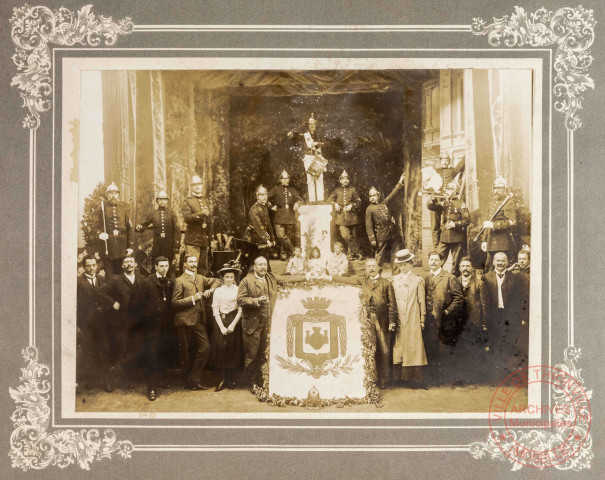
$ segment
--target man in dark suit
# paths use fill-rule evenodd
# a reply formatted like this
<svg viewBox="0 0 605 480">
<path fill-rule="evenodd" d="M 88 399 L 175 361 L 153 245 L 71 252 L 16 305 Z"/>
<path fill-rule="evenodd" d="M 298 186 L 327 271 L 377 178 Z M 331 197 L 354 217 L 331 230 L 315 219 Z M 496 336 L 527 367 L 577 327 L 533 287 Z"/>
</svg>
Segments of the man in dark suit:
<svg viewBox="0 0 605 480">
<path fill-rule="evenodd" d="M 246 276 L 239 285 L 238 294 L 238 305 L 242 307 L 243 313 L 242 321 L 244 352 L 244 372 L 250 382 L 252 394 L 263 385 L 262 368 L 266 360 L 266 352 L 270 321 L 276 301 L 277 289 L 277 280 L 268 270 L 268 261 L 262 256 L 254 259 L 253 271 Z"/>
<path fill-rule="evenodd" d="M 175 323 L 179 344 L 179 362 L 182 373 L 185 378 L 185 388 L 192 390 L 205 390 L 208 388 L 202 385 L 202 376 L 210 351 L 210 345 L 208 336 L 206 315 L 203 299 L 210 297 L 215 290 L 220 286 L 220 281 L 197 274 L 198 261 L 196 255 L 188 255 L 185 260 L 185 272 L 176 280 L 172 296 L 172 306 L 175 311 Z M 196 352 L 192 362 L 189 353 L 192 340 L 196 345 Z"/>
<path fill-rule="evenodd" d="M 442 268 L 442 261 L 438 252 L 430 252 L 429 259 L 430 274 L 425 279 L 426 300 L 425 345 L 429 366 L 433 373 L 433 381 L 446 381 L 450 375 L 454 374 L 450 359 L 460 333 L 461 315 L 464 302 L 464 298 L 461 287 L 454 276 Z"/>
<path fill-rule="evenodd" d="M 95 342 L 101 337 L 104 324 L 103 318 L 105 310 L 99 296 L 99 288 L 105 282 L 105 278 L 97 275 L 97 262 L 95 256 L 85 256 L 82 262 L 84 269 L 84 273 L 78 277 L 77 284 L 77 356 L 76 369 L 77 375 L 76 379 L 79 386 L 98 376 L 94 374 L 107 357 Z M 106 369 L 100 372 L 105 373 Z"/>
<path fill-rule="evenodd" d="M 242 254 L 241 263 L 244 276 L 248 273 L 255 259 L 261 255 L 261 251 L 265 252 L 275 245 L 275 237 L 269 216 L 268 207 L 268 191 L 264 186 L 260 185 L 256 190 L 256 194 L 257 202 L 249 209 L 248 216 L 248 224 L 244 238 L 246 242 L 242 249 Z M 271 271 L 269 264 L 268 271 Z"/>
<path fill-rule="evenodd" d="M 456 346 L 456 355 L 459 368 L 463 370 L 463 376 L 472 382 L 478 382 L 482 383 L 486 381 L 490 373 L 486 366 L 486 354 L 485 350 L 487 329 L 486 324 L 486 305 L 482 304 L 485 299 L 484 291 L 485 286 L 481 278 L 473 268 L 470 257 L 463 257 L 460 261 L 460 268 L 461 274 L 458 278 L 465 299 L 462 314 L 462 332 Z"/>
<path fill-rule="evenodd" d="M 153 228 L 153 240 L 151 254 L 153 265 L 156 266 L 156 259 L 161 256 L 169 259 L 174 258 L 173 265 L 178 265 L 181 232 L 178 220 L 176 215 L 168 206 L 169 197 L 165 190 L 160 190 L 156 197 L 156 202 L 158 206 L 143 222 L 135 227 L 135 230 L 140 233 L 149 228 Z M 169 276 L 174 277 L 174 268 L 169 268 Z"/>
<path fill-rule="evenodd" d="M 399 249 L 400 237 L 396 227 L 395 220 L 391 214 L 388 207 L 389 204 L 404 185 L 404 175 L 402 175 L 390 194 L 381 202 L 380 199 L 380 192 L 374 187 L 370 187 L 369 194 L 370 205 L 367 207 L 365 220 L 366 224 L 366 231 L 372 247 L 376 248 L 375 258 L 380 268 L 386 263 L 390 264 L 394 258 L 396 253 Z"/>
<path fill-rule="evenodd" d="M 107 317 L 106 333 L 107 337 L 105 341 L 109 344 L 113 354 L 109 361 L 110 367 L 106 390 L 111 390 L 113 382 L 120 379 L 122 383 L 129 382 L 128 373 L 138 356 L 141 352 L 144 338 L 142 329 L 143 309 L 146 297 L 146 283 L 145 278 L 135 271 L 136 264 L 133 257 L 125 257 L 122 262 L 122 273 L 112 277 L 100 287 L 100 298 L 110 312 Z"/>
<path fill-rule="evenodd" d="M 121 273 L 122 259 L 126 256 L 131 256 L 133 252 L 134 235 L 130 217 L 130 209 L 127 204 L 119 201 L 119 189 L 115 183 L 111 183 L 106 189 L 105 196 L 107 201 L 102 203 L 99 207 L 97 214 L 96 227 L 96 232 L 99 239 L 98 250 L 107 278 Z"/>
<path fill-rule="evenodd" d="M 361 205 L 361 199 L 354 186 L 349 186 L 350 178 L 347 172 L 344 169 L 339 178 L 340 186 L 335 188 L 329 197 L 329 201 L 333 203 L 335 212 L 334 221 L 338 228 L 343 241 L 348 251 L 348 259 L 353 261 L 354 257 L 363 258 L 358 243 L 358 233 L 357 229 L 360 222 L 358 211 Z"/>
<path fill-rule="evenodd" d="M 429 210 L 438 212 L 441 221 L 440 232 L 440 240 L 436 249 L 445 263 L 450 252 L 452 255 L 452 266 L 451 273 L 456 276 L 460 274 L 459 269 L 460 258 L 466 254 L 466 230 L 470 222 L 470 218 L 467 206 L 463 201 L 456 197 L 457 183 L 454 180 L 445 187 L 445 200 L 439 201 L 434 197 L 426 204 Z"/>
<path fill-rule="evenodd" d="M 279 179 L 280 185 L 273 188 L 268 195 L 268 199 L 271 206 L 271 210 L 275 212 L 274 219 L 275 229 L 275 233 L 277 240 L 281 247 L 281 259 L 285 260 L 291 257 L 293 253 L 293 245 L 292 243 L 295 238 L 296 226 L 296 212 L 302 202 L 302 198 L 295 188 L 289 186 L 290 182 L 290 175 L 284 169 Z"/>
<path fill-rule="evenodd" d="M 499 383 L 508 375 L 516 370 L 527 366 L 528 356 L 529 330 L 529 303 L 527 283 L 521 275 L 511 272 L 507 272 L 508 258 L 504 252 L 497 252 L 494 256 L 494 270 L 487 273 L 482 277 L 485 285 L 483 302 L 486 307 L 488 339 L 493 377 L 493 381 Z"/>
<path fill-rule="evenodd" d="M 167 257 L 158 256 L 155 260 L 155 272 L 147 278 L 147 293 L 144 312 L 144 331 L 145 339 L 144 350 L 148 392 L 148 399 L 153 402 L 157 397 L 159 378 L 163 366 L 161 355 L 163 343 L 166 339 L 166 335 L 170 330 L 172 319 L 172 310 L 171 303 L 174 286 L 174 281 L 166 277 L 169 269 L 169 261 Z"/>
<path fill-rule="evenodd" d="M 380 389 L 384 389 L 390 380 L 391 350 L 391 332 L 395 330 L 397 311 L 395 307 L 395 295 L 390 281 L 380 275 L 380 269 L 375 259 L 367 259 L 365 265 L 365 276 L 352 278 L 344 277 L 336 277 L 340 282 L 361 286 L 360 300 L 367 313 L 370 333 L 376 348 L 375 358 L 376 362 L 376 368 L 377 384 Z"/>
<path fill-rule="evenodd" d="M 185 256 L 194 255 L 198 260 L 198 267 L 203 274 L 207 274 L 209 270 L 208 257 L 208 251 L 213 233 L 213 223 L 212 208 L 208 199 L 202 196 L 203 188 L 202 178 L 198 175 L 193 175 L 190 182 L 190 195 L 182 202 L 182 213 L 186 226 L 184 241 L 185 247 Z"/>
</svg>

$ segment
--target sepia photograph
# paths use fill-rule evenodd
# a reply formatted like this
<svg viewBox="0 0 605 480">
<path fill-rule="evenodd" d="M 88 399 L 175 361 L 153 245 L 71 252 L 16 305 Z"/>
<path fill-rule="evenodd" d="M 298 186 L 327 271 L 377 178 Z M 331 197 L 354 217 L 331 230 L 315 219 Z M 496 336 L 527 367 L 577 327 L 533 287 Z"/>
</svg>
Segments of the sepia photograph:
<svg viewBox="0 0 605 480">
<path fill-rule="evenodd" d="M 541 320 L 536 311 L 540 286 L 530 281 L 532 242 L 532 189 L 541 188 L 532 176 L 535 162 L 534 76 L 531 69 L 357 69 L 319 70 L 86 70 L 81 72 L 77 224 L 77 319 L 74 341 L 61 347 L 75 358 L 75 412 L 160 412 L 363 413 L 487 413 L 496 387 L 508 376 L 529 364 L 531 327 Z M 527 402 L 527 393 L 518 397 L 521 405 Z M 537 302 L 530 304 L 530 287 Z"/>
</svg>

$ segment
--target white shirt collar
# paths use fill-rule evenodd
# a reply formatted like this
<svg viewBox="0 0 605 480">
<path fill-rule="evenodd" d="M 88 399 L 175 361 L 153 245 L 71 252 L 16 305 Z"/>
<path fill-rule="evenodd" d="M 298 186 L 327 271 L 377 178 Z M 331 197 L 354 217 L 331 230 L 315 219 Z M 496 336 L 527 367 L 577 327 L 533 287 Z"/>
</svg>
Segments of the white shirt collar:
<svg viewBox="0 0 605 480">
<path fill-rule="evenodd" d="M 188 275 L 196 277 L 195 276 L 195 272 L 193 272 L 186 268 L 185 271 Z"/>
<path fill-rule="evenodd" d="M 165 278 L 165 277 L 161 275 L 156 271 L 157 272 L 155 272 L 158 279 Z"/>
<path fill-rule="evenodd" d="M 136 278 L 134 273 L 131 274 L 131 275 L 124 273 L 124 275 L 132 282 L 130 283 L 134 283 L 135 279 Z"/>
<path fill-rule="evenodd" d="M 378 274 L 374 277 L 368 277 L 373 280 L 377 280 L 380 276 L 380 274 Z"/>
<path fill-rule="evenodd" d="M 255 272 L 253 272 L 255 277 L 259 280 L 261 281 L 265 281 L 265 277 L 261 277 Z"/>
<path fill-rule="evenodd" d="M 438 274 L 441 272 L 442 268 L 440 267 L 439 269 L 434 272 L 431 271 L 430 273 L 434 276 L 440 275 Z"/>
</svg>

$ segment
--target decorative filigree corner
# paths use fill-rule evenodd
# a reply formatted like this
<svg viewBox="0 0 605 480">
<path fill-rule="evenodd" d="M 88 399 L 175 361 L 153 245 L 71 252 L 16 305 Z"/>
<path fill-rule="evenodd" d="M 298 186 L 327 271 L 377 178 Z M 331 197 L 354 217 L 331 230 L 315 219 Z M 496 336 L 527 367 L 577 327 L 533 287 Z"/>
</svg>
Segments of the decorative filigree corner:
<svg viewBox="0 0 605 480">
<path fill-rule="evenodd" d="M 518 447 L 525 451 L 544 452 L 553 451 L 565 444 L 569 433 L 570 412 L 574 412 L 573 399 L 554 384 L 553 393 L 554 404 L 552 409 L 555 427 L 552 431 L 545 430 L 508 431 L 505 440 L 498 438 L 490 431 L 486 442 L 474 442 L 469 445 L 469 451 L 474 458 L 479 459 L 488 454 L 491 459 L 511 462 L 513 471 L 520 470 L 524 465 L 503 453 Z M 561 470 L 570 470 L 577 471 L 590 468 L 594 455 L 590 430 L 591 415 L 589 410 L 583 409 L 575 419 L 574 430 L 582 433 L 584 440 L 580 447 L 574 454 L 560 463 L 549 465 Z M 555 370 L 563 372 L 574 380 L 578 385 L 583 386 L 584 382 L 581 376 L 581 369 L 577 368 L 576 363 L 581 355 L 581 349 L 569 345 L 564 352 L 564 363 L 556 364 Z M 525 465 L 541 469 L 546 467 L 539 454 L 534 458 L 530 458 Z M 584 390 L 587 399 L 592 398 L 592 390 Z"/>
<path fill-rule="evenodd" d="M 522 47 L 527 46 L 538 47 L 556 45 L 554 64 L 555 75 L 553 93 L 557 99 L 554 104 L 555 109 L 565 115 L 565 126 L 570 131 L 574 131 L 582 125 L 578 112 L 582 107 L 582 102 L 588 88 L 594 89 L 594 81 L 587 73 L 593 59 L 589 49 L 594 40 L 594 30 L 596 22 L 593 16 L 593 10 L 579 6 L 575 8 L 565 7 L 552 12 L 540 7 L 535 13 L 526 13 L 522 7 L 515 7 L 515 12 L 509 17 L 493 18 L 493 23 L 487 24 L 480 18 L 474 18 L 470 30 L 476 35 L 487 35 L 489 44 L 493 46 Z"/>
<path fill-rule="evenodd" d="M 82 469 L 89 470 L 93 461 L 111 457 L 114 452 L 125 458 L 130 458 L 134 447 L 130 441 L 117 441 L 115 432 L 106 428 L 101 435 L 97 429 L 75 431 L 65 430 L 49 431 L 50 408 L 47 404 L 51 387 L 50 382 L 42 377 L 48 376 L 50 371 L 48 366 L 38 362 L 38 351 L 36 347 L 30 346 L 21 351 L 27 363 L 26 367 L 22 368 L 21 383 L 17 389 L 9 388 L 10 394 L 18 406 L 11 417 L 14 427 L 10 441 L 11 448 L 9 453 L 13 468 L 20 468 L 24 471 L 32 469 L 43 469 L 51 465 L 64 468 L 77 462 Z"/>
<path fill-rule="evenodd" d="M 16 47 L 16 52 L 11 58 L 17 66 L 18 74 L 12 78 L 11 86 L 16 86 L 21 90 L 20 94 L 29 113 L 23 120 L 23 127 L 36 130 L 40 123 L 40 114 L 49 110 L 51 105 L 50 96 L 52 92 L 51 61 L 51 45 L 66 46 L 80 45 L 97 46 L 102 43 L 107 46 L 115 45 L 119 34 L 128 34 L 133 31 L 134 25 L 128 16 L 117 23 L 113 22 L 111 17 L 95 16 L 91 11 L 92 5 L 86 5 L 75 13 L 63 7 L 53 10 L 44 6 L 25 5 L 14 9 L 10 22 L 12 26 L 11 34 Z"/>
</svg>

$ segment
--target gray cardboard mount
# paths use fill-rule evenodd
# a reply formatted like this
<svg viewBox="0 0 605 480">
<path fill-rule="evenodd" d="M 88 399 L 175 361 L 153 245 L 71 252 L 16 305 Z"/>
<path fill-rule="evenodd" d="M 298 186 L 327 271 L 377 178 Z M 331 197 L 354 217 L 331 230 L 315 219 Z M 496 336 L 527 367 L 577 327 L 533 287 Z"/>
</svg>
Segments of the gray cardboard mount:
<svg viewBox="0 0 605 480">
<path fill-rule="evenodd" d="M 565 472 L 551 467 L 541 471 L 526 467 L 514 473 L 508 460 L 477 459 L 462 449 L 438 452 L 438 444 L 463 446 L 487 439 L 488 429 L 457 428 L 425 429 L 432 421 L 265 421 L 274 428 L 156 428 L 157 424 L 111 420 L 111 426 L 119 440 L 131 441 L 136 447 L 130 459 L 114 453 L 108 458 L 91 461 L 87 478 L 442 478 L 574 477 L 599 478 L 603 473 L 603 379 L 603 330 L 600 324 L 605 305 L 602 285 L 604 224 L 602 218 L 604 167 L 602 113 L 605 109 L 602 83 L 605 78 L 602 56 L 603 44 L 599 26 L 605 13 L 603 1 L 582 1 L 583 8 L 592 9 L 597 26 L 591 51 L 595 59 L 587 72 L 596 87 L 583 94 L 582 125 L 573 132 L 573 172 L 567 167 L 569 137 L 564 114 L 552 109 L 552 170 L 543 169 L 544 186 L 552 181 L 552 197 L 544 196 L 543 213 L 552 212 L 552 264 L 547 257 L 541 259 L 543 269 L 552 268 L 552 363 L 562 362 L 569 336 L 566 310 L 573 297 L 573 344 L 583 352 L 577 363 L 586 389 L 591 390 L 593 457 L 590 470 Z M 60 226 L 51 222 L 53 181 L 60 182 L 60 168 L 52 166 L 53 145 L 60 147 L 60 138 L 54 138 L 51 117 L 60 118 L 60 108 L 43 112 L 35 135 L 21 124 L 27 110 L 11 80 L 18 71 L 12 60 L 15 50 L 9 19 L 24 4 L 7 0 L 0 5 L 1 29 L 2 146 L 1 275 L 2 341 L 1 408 L 0 436 L 6 449 L 0 468 L 0 478 L 82 478 L 84 472 L 77 461 L 63 469 L 56 465 L 43 466 L 47 458 L 59 458 L 59 452 L 40 445 L 39 472 L 12 467 L 8 451 L 15 427 L 10 417 L 20 407 L 9 394 L 9 387 L 18 388 L 25 363 L 20 352 L 32 342 L 30 292 L 35 306 L 35 337 L 41 363 L 51 366 L 52 389 L 60 390 L 61 380 L 57 351 L 61 343 L 48 312 L 61 305 L 51 305 L 51 293 L 60 287 L 52 284 L 50 256 L 53 233 L 60 236 Z M 173 2 L 124 0 L 96 2 L 91 11 L 96 15 L 110 16 L 116 21 L 129 16 L 135 25 L 382 25 L 469 26 L 476 17 L 488 23 L 514 12 L 517 4 L 530 14 L 543 7 L 550 11 L 578 5 L 561 2 L 410 1 L 332 2 L 281 1 L 213 2 Z M 389 31 L 309 31 L 303 28 L 299 31 L 167 32 L 137 32 L 118 38 L 115 48 L 206 47 L 258 48 L 285 47 L 306 48 L 304 56 L 326 56 L 320 48 L 365 48 L 364 56 L 380 55 L 375 48 L 446 49 L 479 49 L 467 52 L 470 57 L 550 57 L 548 52 L 489 46 L 487 36 L 477 36 L 468 31 L 445 32 L 435 28 L 421 32 Z M 50 399 L 39 406 L 54 411 L 47 431 L 57 436 L 81 432 L 76 422 L 64 428 L 51 390 Z M 84 3 L 69 1 L 40 2 L 52 9 L 64 7 L 75 13 Z M 186 450 L 186 445 L 239 445 L 222 449 Z M 36 147 L 36 177 L 30 177 L 30 150 Z M 35 258 L 35 289 L 30 288 L 30 262 Z M 97 55 L 93 49 L 69 54 L 88 58 Z M 144 447 L 154 445 L 176 446 L 163 452 Z M 250 56 L 246 51 L 222 52 L 216 55 Z M 396 424 L 420 427 L 395 429 L 379 428 Z M 94 422 L 96 427 L 102 435 L 107 420 Z M 544 89 L 544 103 L 547 108 L 551 91 Z M 573 275 L 573 290 L 568 293 L 568 276 Z M 148 50 L 140 55 L 165 55 L 158 51 Z M 455 52 L 439 51 L 439 56 L 459 55 Z M 35 182 L 35 198 L 31 196 L 30 180 Z M 437 53 L 425 51 L 415 54 L 428 57 Z M 404 451 L 403 445 L 425 446 Z M 35 238 L 30 238 L 32 221 L 35 225 Z M 347 451 L 335 449 L 334 445 L 347 445 Z M 463 421 L 451 421 L 452 426 L 464 426 Z M 543 47 L 555 54 L 556 46 Z M 311 428 L 328 425 L 344 428 Z M 352 425 L 376 428 L 345 428 Z M 301 55 L 282 51 L 279 55 Z"/>
</svg>

